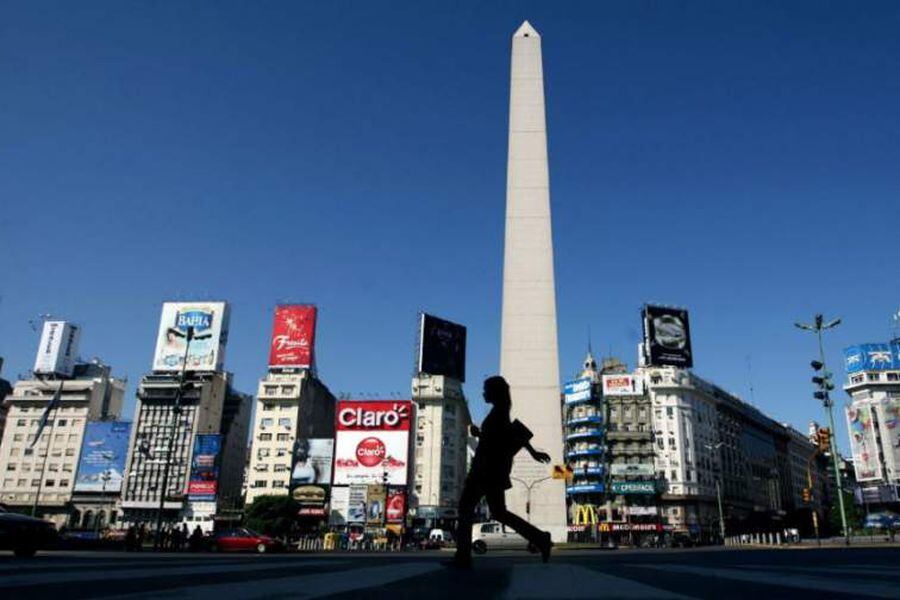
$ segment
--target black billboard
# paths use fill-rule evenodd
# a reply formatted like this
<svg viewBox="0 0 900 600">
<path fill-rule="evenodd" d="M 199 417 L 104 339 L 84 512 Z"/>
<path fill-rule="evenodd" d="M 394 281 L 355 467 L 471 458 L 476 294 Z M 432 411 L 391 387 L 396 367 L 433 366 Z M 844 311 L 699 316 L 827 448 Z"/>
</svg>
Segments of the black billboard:
<svg viewBox="0 0 900 600">
<path fill-rule="evenodd" d="M 461 382 L 465 382 L 466 327 L 423 313 L 421 318 L 420 329 L 420 341 L 419 372 L 435 375 L 442 375 L 454 378 Z"/>
<path fill-rule="evenodd" d="M 643 309 L 644 341 L 647 361 L 650 366 L 672 366 L 682 368 L 692 368 L 693 362 L 688 314 L 688 310 L 651 305 L 645 305 Z"/>
</svg>

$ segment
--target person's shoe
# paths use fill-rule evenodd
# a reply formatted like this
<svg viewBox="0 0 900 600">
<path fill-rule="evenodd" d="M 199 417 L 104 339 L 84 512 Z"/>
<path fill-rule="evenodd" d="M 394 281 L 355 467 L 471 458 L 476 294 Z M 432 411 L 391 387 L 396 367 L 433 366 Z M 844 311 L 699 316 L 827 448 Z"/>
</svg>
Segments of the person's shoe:
<svg viewBox="0 0 900 600">
<path fill-rule="evenodd" d="M 551 538 L 551 534 L 548 532 L 543 532 L 543 540 L 539 547 L 543 564 L 549 562 L 551 551 L 553 544 Z"/>
</svg>

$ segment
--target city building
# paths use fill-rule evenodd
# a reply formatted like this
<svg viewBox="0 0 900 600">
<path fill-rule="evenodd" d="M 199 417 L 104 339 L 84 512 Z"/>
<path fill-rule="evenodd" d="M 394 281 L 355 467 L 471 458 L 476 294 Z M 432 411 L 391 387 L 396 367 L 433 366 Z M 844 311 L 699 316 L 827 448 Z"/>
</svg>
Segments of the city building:
<svg viewBox="0 0 900 600">
<path fill-rule="evenodd" d="M 0 378 L 0 439 L 2 439 L 3 431 L 4 431 L 7 417 L 8 407 L 4 401 L 6 397 L 12 393 L 13 388 L 9 381 L 1 377 Z M 0 374 L 2 374 L 3 358 L 0 356 Z"/>
<path fill-rule="evenodd" d="M 457 506 L 467 472 L 467 445 L 471 418 L 460 380 L 448 376 L 419 373 L 412 381 L 412 399 L 416 406 L 415 450 L 411 486 L 410 504 L 415 508 L 416 520 L 422 519 L 422 526 L 450 528 L 455 521 Z"/>
<path fill-rule="evenodd" d="M 299 439 L 334 439 L 334 428 L 336 400 L 327 387 L 305 368 L 298 373 L 269 373 L 259 383 L 247 481 L 246 504 L 250 504 L 262 495 L 285 495 L 289 493 L 295 442 Z M 323 427 L 327 430 L 321 434 L 316 427 Z"/>
<path fill-rule="evenodd" d="M 850 399 L 850 404 L 846 411 L 853 465 L 861 502 L 871 511 L 885 510 L 900 511 L 900 338 L 888 343 L 874 343 L 852 346 L 843 350 L 847 377 L 843 387 Z"/>
<path fill-rule="evenodd" d="M 563 456 L 562 417 L 559 405 L 559 367 L 544 90 L 541 36 L 526 20 L 514 34 L 512 44 L 506 208 L 501 331 L 500 373 L 510 385 L 513 400 L 512 415 L 527 425 L 533 433 L 532 444 L 559 460 Z M 547 468 L 523 452 L 516 456 L 512 469 L 513 487 L 506 494 L 508 509 L 517 514 L 528 514 L 533 525 L 550 532 L 554 542 L 564 542 L 567 538 L 564 481 L 547 478 Z"/>
<path fill-rule="evenodd" d="M 578 377 L 564 386 L 563 407 L 565 418 L 565 459 L 571 473 L 566 489 L 569 528 L 571 540 L 581 540 L 582 534 L 598 521 L 598 509 L 603 504 L 606 472 L 604 442 L 605 417 L 601 394 L 600 376 L 594 356 L 589 351 Z"/>
<path fill-rule="evenodd" d="M 0 445 L 0 477 L 2 481 L 0 502 L 16 510 L 33 510 L 36 515 L 62 526 L 70 524 L 71 503 L 77 469 L 86 427 L 91 422 L 117 418 L 121 410 L 125 386 L 125 381 L 112 377 L 110 367 L 95 359 L 89 363 L 75 363 L 63 374 L 43 374 L 38 378 L 18 381 L 5 401 L 7 408 L 7 423 Z M 39 439 L 34 444 L 45 410 L 58 392 L 60 404 L 51 409 Z"/>
</svg>

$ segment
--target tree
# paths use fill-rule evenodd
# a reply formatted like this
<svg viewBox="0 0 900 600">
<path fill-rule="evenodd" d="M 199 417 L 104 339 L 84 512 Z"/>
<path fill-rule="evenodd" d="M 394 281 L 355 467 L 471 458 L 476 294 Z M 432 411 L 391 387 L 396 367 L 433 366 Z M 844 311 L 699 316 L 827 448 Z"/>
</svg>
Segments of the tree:
<svg viewBox="0 0 900 600">
<path fill-rule="evenodd" d="M 861 528 L 862 523 L 862 515 L 858 506 L 855 502 L 853 492 L 844 491 L 844 504 L 846 512 L 847 525 L 851 532 L 855 529 Z M 842 525 L 839 502 L 835 496 L 828 509 L 828 522 L 830 530 L 838 535 L 842 535 Z"/>
<path fill-rule="evenodd" d="M 275 537 L 285 537 L 290 533 L 294 525 L 299 507 L 295 501 L 288 495 L 266 495 L 258 497 L 246 510 L 245 517 L 245 523 L 248 528 Z"/>
</svg>

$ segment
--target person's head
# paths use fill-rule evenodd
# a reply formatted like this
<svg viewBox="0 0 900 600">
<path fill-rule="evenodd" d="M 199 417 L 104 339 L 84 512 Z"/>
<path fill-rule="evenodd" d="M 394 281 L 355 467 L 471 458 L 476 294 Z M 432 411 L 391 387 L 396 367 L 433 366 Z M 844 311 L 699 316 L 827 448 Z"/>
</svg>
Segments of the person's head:
<svg viewBox="0 0 900 600">
<path fill-rule="evenodd" d="M 484 399 L 486 403 L 491 404 L 499 408 L 509 409 L 511 405 L 511 399 L 509 386 L 505 379 L 501 376 L 494 376 L 487 378 L 484 382 Z"/>
</svg>

